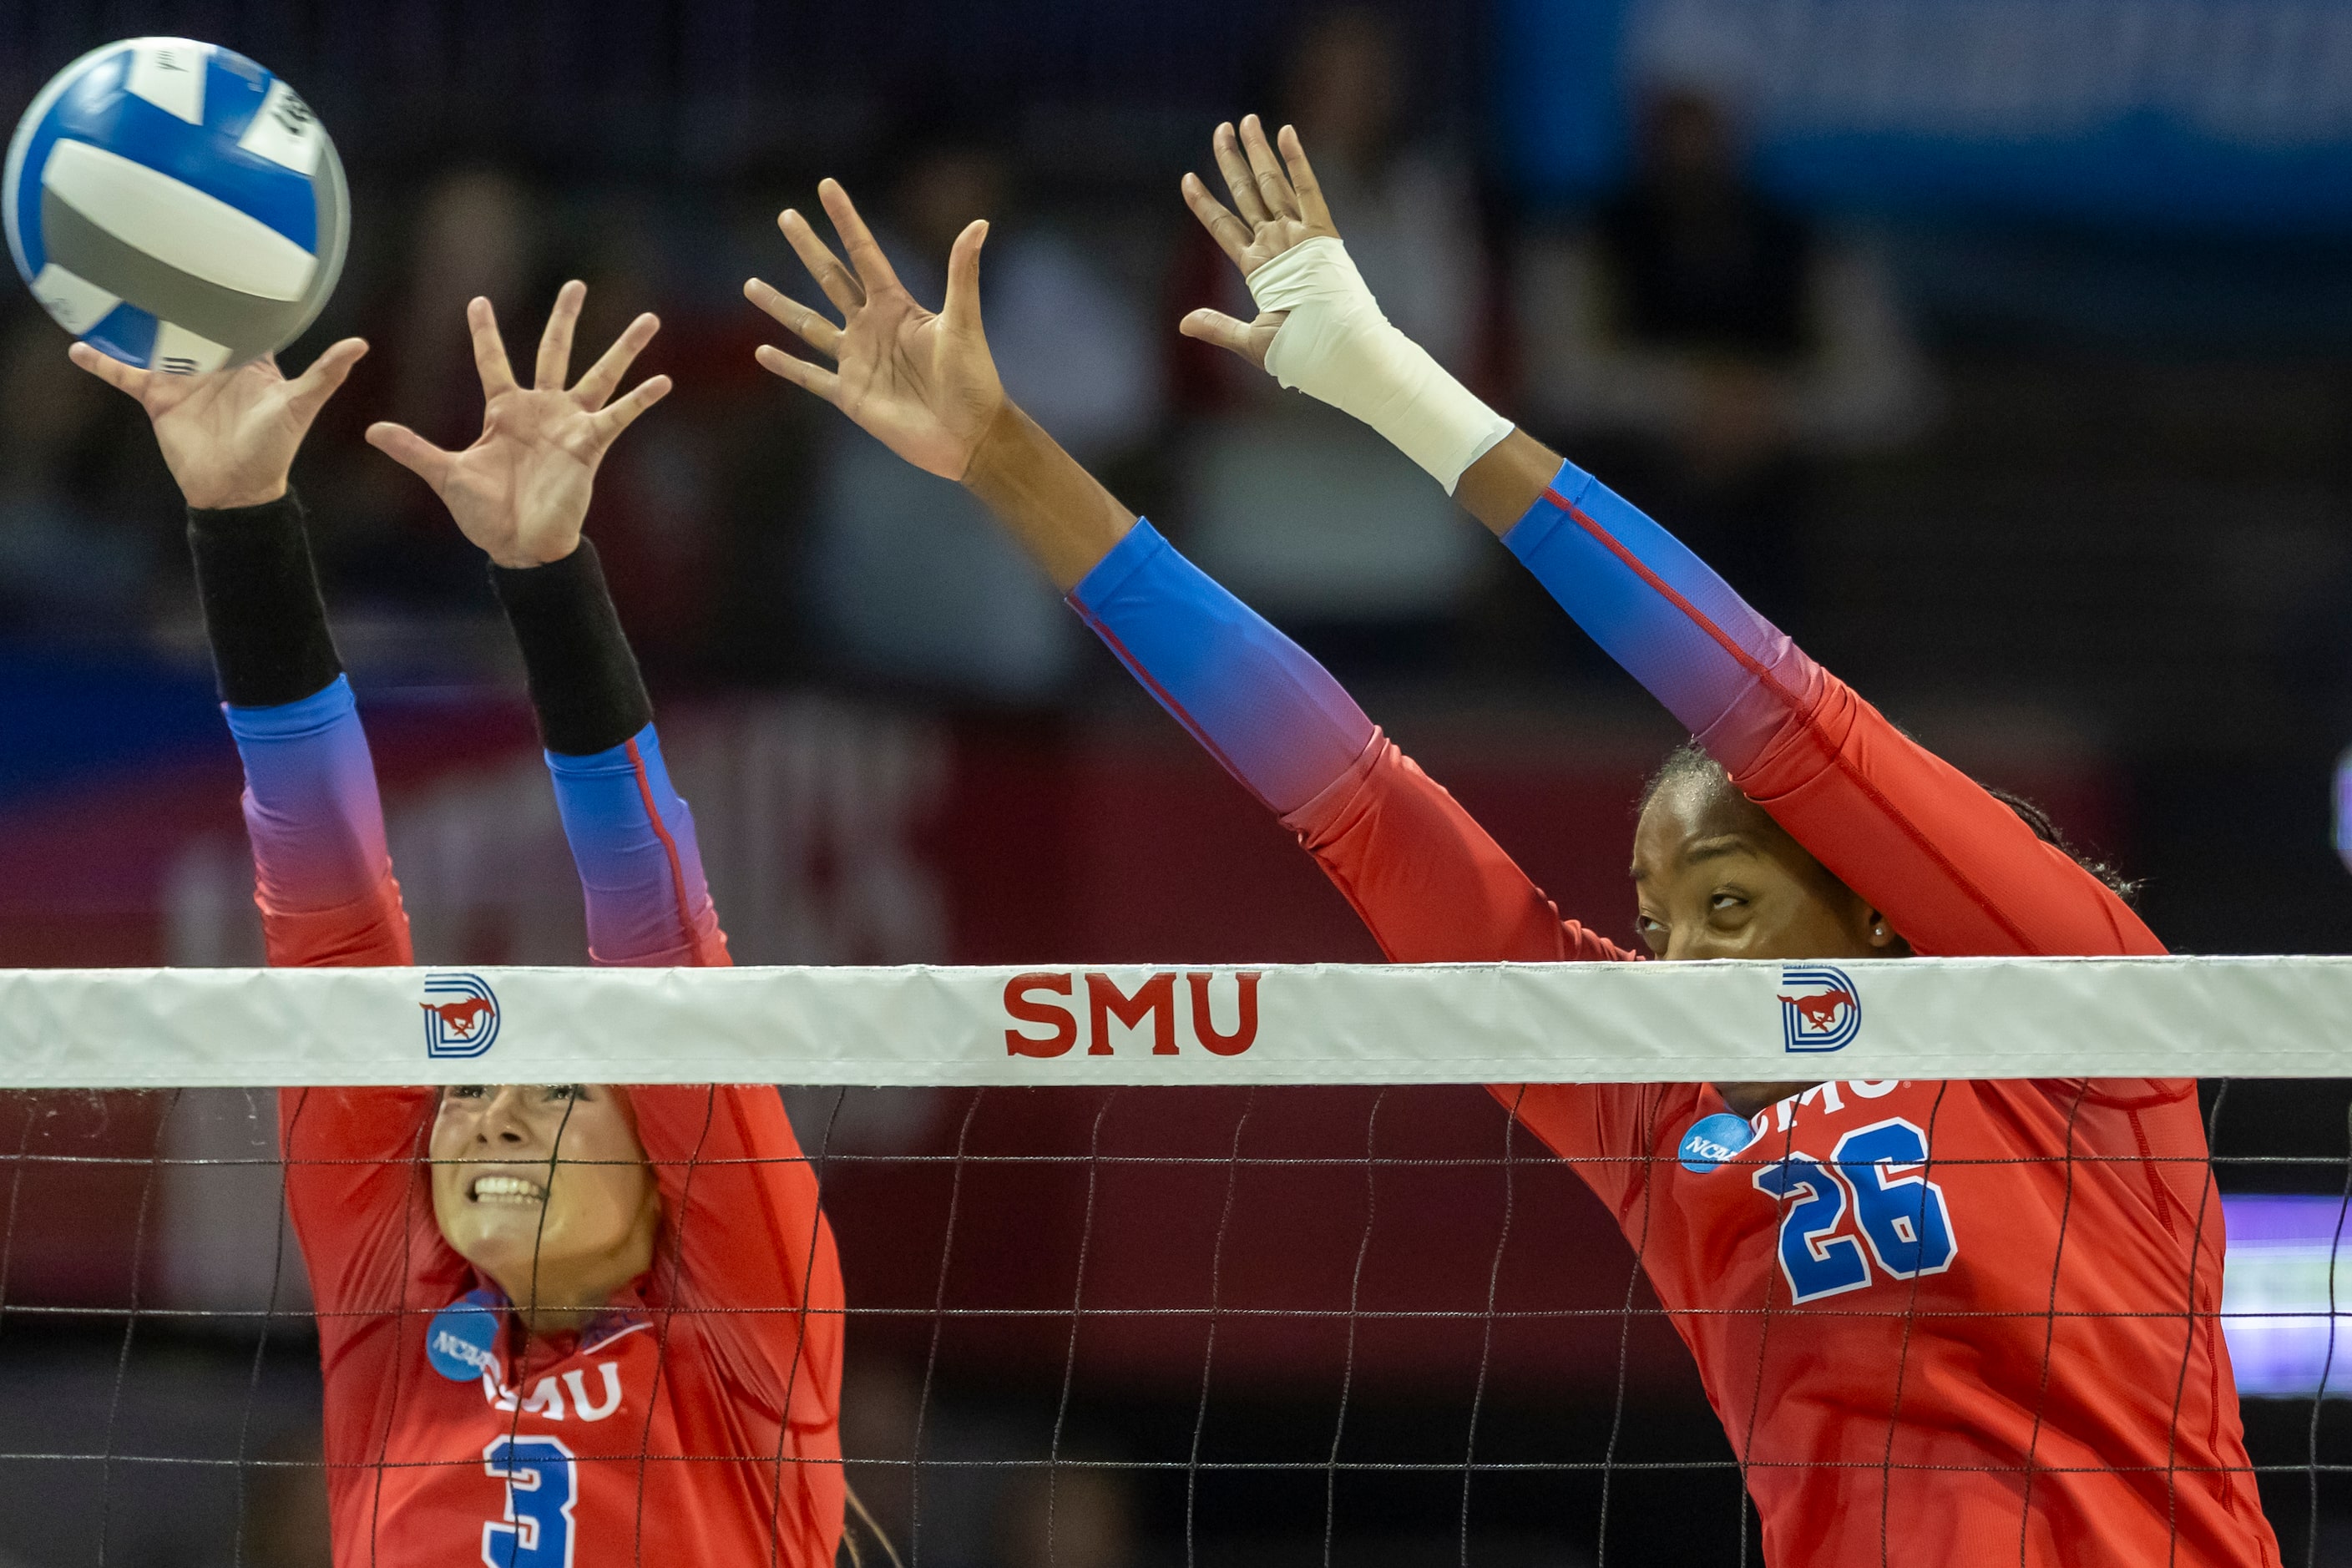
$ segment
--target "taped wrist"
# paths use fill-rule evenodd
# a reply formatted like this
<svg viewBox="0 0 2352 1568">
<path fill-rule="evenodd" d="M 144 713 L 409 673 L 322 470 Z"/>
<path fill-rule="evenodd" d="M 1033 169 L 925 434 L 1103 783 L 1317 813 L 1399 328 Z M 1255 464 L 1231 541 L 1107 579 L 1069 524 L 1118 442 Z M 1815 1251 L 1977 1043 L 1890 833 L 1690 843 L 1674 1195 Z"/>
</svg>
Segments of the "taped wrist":
<svg viewBox="0 0 2352 1568">
<path fill-rule="evenodd" d="M 308 542 L 303 508 L 291 489 L 280 500 L 246 508 L 187 509 L 187 531 L 202 612 L 222 700 L 237 708 L 272 708 L 311 697 L 335 681 L 344 669 L 332 640 Z"/>
<path fill-rule="evenodd" d="M 1294 247 L 1251 272 L 1246 281 L 1259 310 L 1289 312 L 1267 352 L 1266 367 L 1285 387 L 1300 390 L 1363 421 L 1433 476 L 1452 494 L 1464 470 L 1509 434 L 1513 425 L 1483 404 L 1420 347 L 1387 321 L 1339 238 L 1322 236 Z"/>
<path fill-rule="evenodd" d="M 622 744 L 653 721 L 650 700 L 614 608 L 593 544 L 583 539 L 571 555 L 549 564 L 519 570 L 490 564 L 490 580 L 518 639 L 543 746 L 563 755 L 588 756 Z"/>
</svg>

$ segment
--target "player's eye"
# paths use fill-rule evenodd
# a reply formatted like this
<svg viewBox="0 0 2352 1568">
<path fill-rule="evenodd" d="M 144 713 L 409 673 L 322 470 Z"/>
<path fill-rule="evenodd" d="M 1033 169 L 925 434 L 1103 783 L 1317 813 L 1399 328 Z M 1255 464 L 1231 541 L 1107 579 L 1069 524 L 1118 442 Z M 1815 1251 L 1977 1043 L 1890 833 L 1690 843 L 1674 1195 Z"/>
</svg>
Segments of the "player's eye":
<svg viewBox="0 0 2352 1568">
<path fill-rule="evenodd" d="M 1637 914 L 1634 924 L 1636 934 L 1654 952 L 1664 952 L 1668 934 L 1664 924 L 1654 917 L 1645 913 Z"/>
<path fill-rule="evenodd" d="M 583 1100 L 587 1098 L 586 1086 L 576 1084 L 560 1084 L 545 1086 L 545 1099 L 550 1101 Z"/>
<path fill-rule="evenodd" d="M 456 1100 L 478 1100 L 487 1097 L 488 1087 L 482 1085 L 454 1085 L 447 1088 L 445 1092 L 446 1098 Z"/>
</svg>

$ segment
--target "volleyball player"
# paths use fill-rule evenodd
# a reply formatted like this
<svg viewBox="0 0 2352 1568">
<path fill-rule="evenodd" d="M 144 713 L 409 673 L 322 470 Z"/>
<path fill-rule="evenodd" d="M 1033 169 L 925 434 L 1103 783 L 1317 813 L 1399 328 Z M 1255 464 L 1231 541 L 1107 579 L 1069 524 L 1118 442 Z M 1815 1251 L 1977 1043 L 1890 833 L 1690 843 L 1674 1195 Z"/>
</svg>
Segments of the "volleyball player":
<svg viewBox="0 0 2352 1568">
<path fill-rule="evenodd" d="M 842 1526 L 837 1435 L 843 1289 L 815 1183 L 772 1088 L 486 1084 L 449 1089 L 287 1089 L 279 1108 L 289 1204 L 318 1302 L 334 1551 L 344 1568 L 484 1563 L 501 1568 L 692 1563 L 830 1568 Z M 564 826 L 583 882 L 591 953 L 602 964 L 726 964 L 687 805 L 669 784 L 639 676 L 582 529 L 595 468 L 614 438 L 668 388 L 661 376 L 610 399 L 657 323 L 643 315 L 576 384 L 565 384 L 583 285 L 560 293 L 528 388 L 514 379 L 488 300 L 468 308 L 486 407 L 480 439 L 451 454 L 395 426 L 373 426 L 369 438 L 429 480 L 490 567 L 521 648 Z M 226 715 L 240 751 L 268 955 L 272 964 L 407 964 L 413 961 L 367 745 L 323 612 L 289 468 L 310 423 L 365 348 L 339 342 L 291 383 L 266 361 L 207 377 L 150 376 L 78 345 L 75 362 L 141 400 L 187 502 L 197 579 Z"/>
<path fill-rule="evenodd" d="M 1496 1093 L 1607 1202 L 1694 1356 L 1761 1515 L 1767 1560 L 1783 1565 L 2273 1563 L 2217 1322 L 2223 1238 L 2191 1081 L 1900 1082 L 1498 1087 Z M 1797 650 L 1653 523 L 1454 389 L 1433 385 L 1348 275 L 1276 266 L 1283 300 L 1252 323 L 1190 317 L 1185 327 L 1292 376 L 1304 351 L 1325 395 L 1365 410 L 1529 560 L 1603 644 L 1663 695 L 1700 740 L 1663 768 L 1641 811 L 1632 849 L 1640 934 L 1654 957 L 1825 960 L 1910 953 L 2153 953 L 2163 950 L 2119 897 L 2010 807 L 1906 738 Z M 911 462 L 966 484 L 1003 520 L 1139 679 L 1315 856 L 1396 962 L 1624 960 L 1639 956 L 1559 913 L 1455 802 L 1401 752 L 1314 660 L 1195 569 L 1084 472 L 1002 393 L 979 315 L 980 223 L 957 241 L 940 315 L 910 300 L 838 184 L 820 188 L 850 262 L 845 267 L 795 212 L 780 223 L 844 324 L 751 281 L 746 293 L 834 365 L 760 349 L 762 365 L 835 404 Z M 1244 223 L 1188 177 L 1186 197 L 1255 286 L 1298 241 L 1334 235 L 1294 137 L 1288 181 L 1252 121 L 1216 144 Z"/>
</svg>

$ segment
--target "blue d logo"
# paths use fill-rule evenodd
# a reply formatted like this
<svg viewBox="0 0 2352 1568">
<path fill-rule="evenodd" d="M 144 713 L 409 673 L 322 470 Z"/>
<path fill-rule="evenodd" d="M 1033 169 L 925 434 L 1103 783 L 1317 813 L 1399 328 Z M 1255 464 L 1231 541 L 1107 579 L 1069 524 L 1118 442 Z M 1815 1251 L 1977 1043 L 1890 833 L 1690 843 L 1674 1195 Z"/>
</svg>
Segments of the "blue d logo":
<svg viewBox="0 0 2352 1568">
<path fill-rule="evenodd" d="M 1824 1052 L 1840 1050 L 1856 1037 L 1863 1016 L 1853 983 L 1843 971 L 1828 965 L 1783 966 L 1780 998 L 1785 1052 Z"/>
<path fill-rule="evenodd" d="M 498 1037 L 501 1014 L 496 997 L 485 982 L 471 973 L 436 973 L 428 976 L 423 984 L 428 999 L 421 1003 L 428 1057 L 438 1058 L 472 1058 L 487 1054 Z"/>
</svg>

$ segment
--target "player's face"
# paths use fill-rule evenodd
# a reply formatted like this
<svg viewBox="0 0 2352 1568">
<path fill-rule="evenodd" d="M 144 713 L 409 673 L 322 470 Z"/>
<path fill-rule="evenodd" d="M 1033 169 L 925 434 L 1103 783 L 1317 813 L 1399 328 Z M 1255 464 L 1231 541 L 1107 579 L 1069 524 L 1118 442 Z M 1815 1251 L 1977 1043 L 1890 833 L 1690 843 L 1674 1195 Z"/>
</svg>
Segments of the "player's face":
<svg viewBox="0 0 2352 1568">
<path fill-rule="evenodd" d="M 433 1197 L 440 1229 L 453 1248 L 499 1284 L 519 1305 L 593 1309 L 650 1265 L 659 1210 L 657 1190 L 622 1098 L 606 1085 L 454 1086 L 444 1093 L 431 1141 Z"/>
<path fill-rule="evenodd" d="M 1655 957 L 1674 961 L 1732 958 L 1788 960 L 1891 955 L 1902 950 L 1872 910 L 1792 839 L 1775 821 L 1719 778 L 1695 773 L 1670 781 L 1651 798 L 1637 825 L 1632 875 L 1637 890 L 1637 930 Z"/>
</svg>

